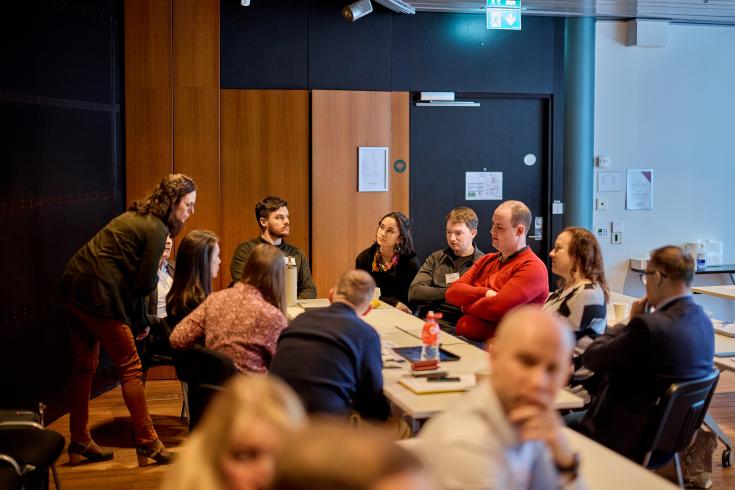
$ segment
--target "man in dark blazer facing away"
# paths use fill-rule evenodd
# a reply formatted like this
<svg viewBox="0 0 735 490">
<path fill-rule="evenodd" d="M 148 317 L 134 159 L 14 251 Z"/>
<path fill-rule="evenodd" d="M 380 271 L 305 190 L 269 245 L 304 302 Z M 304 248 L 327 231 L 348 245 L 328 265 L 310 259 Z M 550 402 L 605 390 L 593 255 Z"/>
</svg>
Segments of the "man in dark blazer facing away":
<svg viewBox="0 0 735 490">
<path fill-rule="evenodd" d="M 290 385 L 303 401 L 307 412 L 348 417 L 354 412 L 362 418 L 377 421 L 386 421 L 390 414 L 389 405 L 382 392 L 383 387 L 381 345 L 380 337 L 375 329 L 360 318 L 360 314 L 368 314 L 376 283 L 366 271 L 354 270 L 341 274 L 336 286 L 329 293 L 331 305 L 327 308 L 306 312 L 295 318 L 282 333 L 279 339 L 276 353 L 270 365 L 270 373 L 280 377 Z"/>
<path fill-rule="evenodd" d="M 645 451 L 641 441 L 642 432 L 656 401 L 672 383 L 704 377 L 713 370 L 714 334 L 711 322 L 700 306 L 695 303 L 689 290 L 694 274 L 694 260 L 679 247 L 666 246 L 653 251 L 645 272 L 641 274 L 641 280 L 645 284 L 646 296 L 633 303 L 628 324 L 616 325 L 594 341 L 583 355 L 583 365 L 606 378 L 595 400 L 582 421 L 583 431 L 601 443 L 634 461 L 641 462 Z"/>
</svg>

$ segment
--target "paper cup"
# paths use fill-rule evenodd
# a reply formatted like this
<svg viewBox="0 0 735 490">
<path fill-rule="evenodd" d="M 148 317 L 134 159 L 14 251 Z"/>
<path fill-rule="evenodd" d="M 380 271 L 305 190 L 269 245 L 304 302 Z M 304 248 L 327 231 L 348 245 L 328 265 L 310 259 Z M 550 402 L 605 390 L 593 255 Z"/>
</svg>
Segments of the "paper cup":
<svg viewBox="0 0 735 490">
<path fill-rule="evenodd" d="M 479 383 L 489 378 L 491 371 L 490 367 L 489 366 L 476 371 L 475 374 L 476 382 Z"/>
<path fill-rule="evenodd" d="M 630 305 L 626 303 L 613 303 L 613 308 L 615 316 L 615 321 L 619 322 L 623 322 L 627 320 L 628 316 L 629 307 Z"/>
<path fill-rule="evenodd" d="M 373 297 L 371 301 L 371 307 L 376 308 L 380 307 L 380 303 L 381 304 L 379 299 L 381 295 L 381 291 L 379 287 L 375 287 Z"/>
</svg>

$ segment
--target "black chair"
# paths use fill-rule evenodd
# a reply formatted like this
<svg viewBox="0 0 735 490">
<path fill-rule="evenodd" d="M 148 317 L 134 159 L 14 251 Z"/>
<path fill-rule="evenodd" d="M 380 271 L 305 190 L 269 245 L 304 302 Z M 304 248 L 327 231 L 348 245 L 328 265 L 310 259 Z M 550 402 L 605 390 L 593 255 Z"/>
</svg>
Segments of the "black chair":
<svg viewBox="0 0 735 490">
<path fill-rule="evenodd" d="M 176 354 L 170 344 L 169 339 L 172 330 L 165 318 L 149 317 L 150 331 L 148 336 L 140 341 L 136 341 L 136 347 L 141 361 L 143 373 L 142 381 L 145 386 L 148 372 L 150 368 L 162 366 L 176 366 L 175 358 Z M 182 422 L 188 419 L 189 415 L 187 400 L 187 387 L 184 381 L 181 381 L 181 386 L 183 403 L 180 417 Z"/>
<path fill-rule="evenodd" d="M 153 367 L 162 366 L 174 366 L 174 353 L 169 341 L 171 330 L 165 318 L 149 318 L 150 324 L 150 331 L 148 335 L 140 341 L 136 341 L 136 346 L 141 361 L 143 372 L 143 381 L 145 384 L 148 370 Z"/>
<path fill-rule="evenodd" d="M 0 480 L 3 488 L 24 488 L 28 490 L 38 488 L 48 488 L 48 471 L 52 471 L 57 490 L 61 488 L 56 469 L 54 465 L 63 450 L 65 443 L 64 437 L 53 431 L 45 429 L 38 421 L 37 416 L 34 412 L 3 410 L 0 414 Z"/>
<path fill-rule="evenodd" d="M 189 414 L 189 426 L 192 430 L 199 421 L 210 400 L 222 385 L 237 372 L 233 362 L 230 358 L 218 352 L 196 345 L 192 349 L 176 352 L 174 357 L 177 374 L 180 380 L 187 384 L 187 394 Z"/>
<path fill-rule="evenodd" d="M 23 471 L 17 461 L 9 455 L 0 453 L 0 490 L 21 490 L 23 487 Z"/>
<path fill-rule="evenodd" d="M 699 379 L 678 383 L 673 383 L 658 401 L 647 425 L 644 441 L 650 441 L 644 459 L 642 463 L 644 467 L 652 469 L 661 467 L 668 463 L 673 455 L 675 463 L 677 476 L 680 488 L 684 488 L 680 457 L 680 453 L 690 445 L 697 429 L 701 426 L 715 390 L 719 377 L 719 371 L 714 370 L 708 375 Z"/>
</svg>

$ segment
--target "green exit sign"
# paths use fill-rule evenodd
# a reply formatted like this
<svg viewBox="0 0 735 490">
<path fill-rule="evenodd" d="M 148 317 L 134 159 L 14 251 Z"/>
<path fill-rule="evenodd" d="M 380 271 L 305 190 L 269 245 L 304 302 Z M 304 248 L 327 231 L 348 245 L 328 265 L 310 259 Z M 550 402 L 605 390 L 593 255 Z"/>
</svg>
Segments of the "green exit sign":
<svg viewBox="0 0 735 490">
<path fill-rule="evenodd" d="M 487 0 L 487 7 L 497 7 L 514 8 L 521 9 L 521 0 Z"/>
<path fill-rule="evenodd" d="M 503 8 L 487 7 L 486 12 L 487 29 L 512 30 L 521 30 L 521 8 Z M 493 1 L 504 1 L 502 0 L 488 0 L 488 2 Z M 512 0 L 505 0 L 506 2 L 510 2 Z"/>
</svg>

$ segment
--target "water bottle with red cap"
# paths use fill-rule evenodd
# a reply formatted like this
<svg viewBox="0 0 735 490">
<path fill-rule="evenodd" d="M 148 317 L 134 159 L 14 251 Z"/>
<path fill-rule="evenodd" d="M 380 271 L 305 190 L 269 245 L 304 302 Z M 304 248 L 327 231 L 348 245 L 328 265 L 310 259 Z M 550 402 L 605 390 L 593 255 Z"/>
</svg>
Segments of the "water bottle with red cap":
<svg viewBox="0 0 735 490">
<path fill-rule="evenodd" d="M 422 333 L 422 340 L 423 344 L 421 354 L 421 360 L 434 360 L 439 361 L 439 345 L 440 329 L 437 320 L 441 318 L 443 314 L 439 313 L 435 314 L 433 311 L 429 311 L 426 318 Z"/>
</svg>

